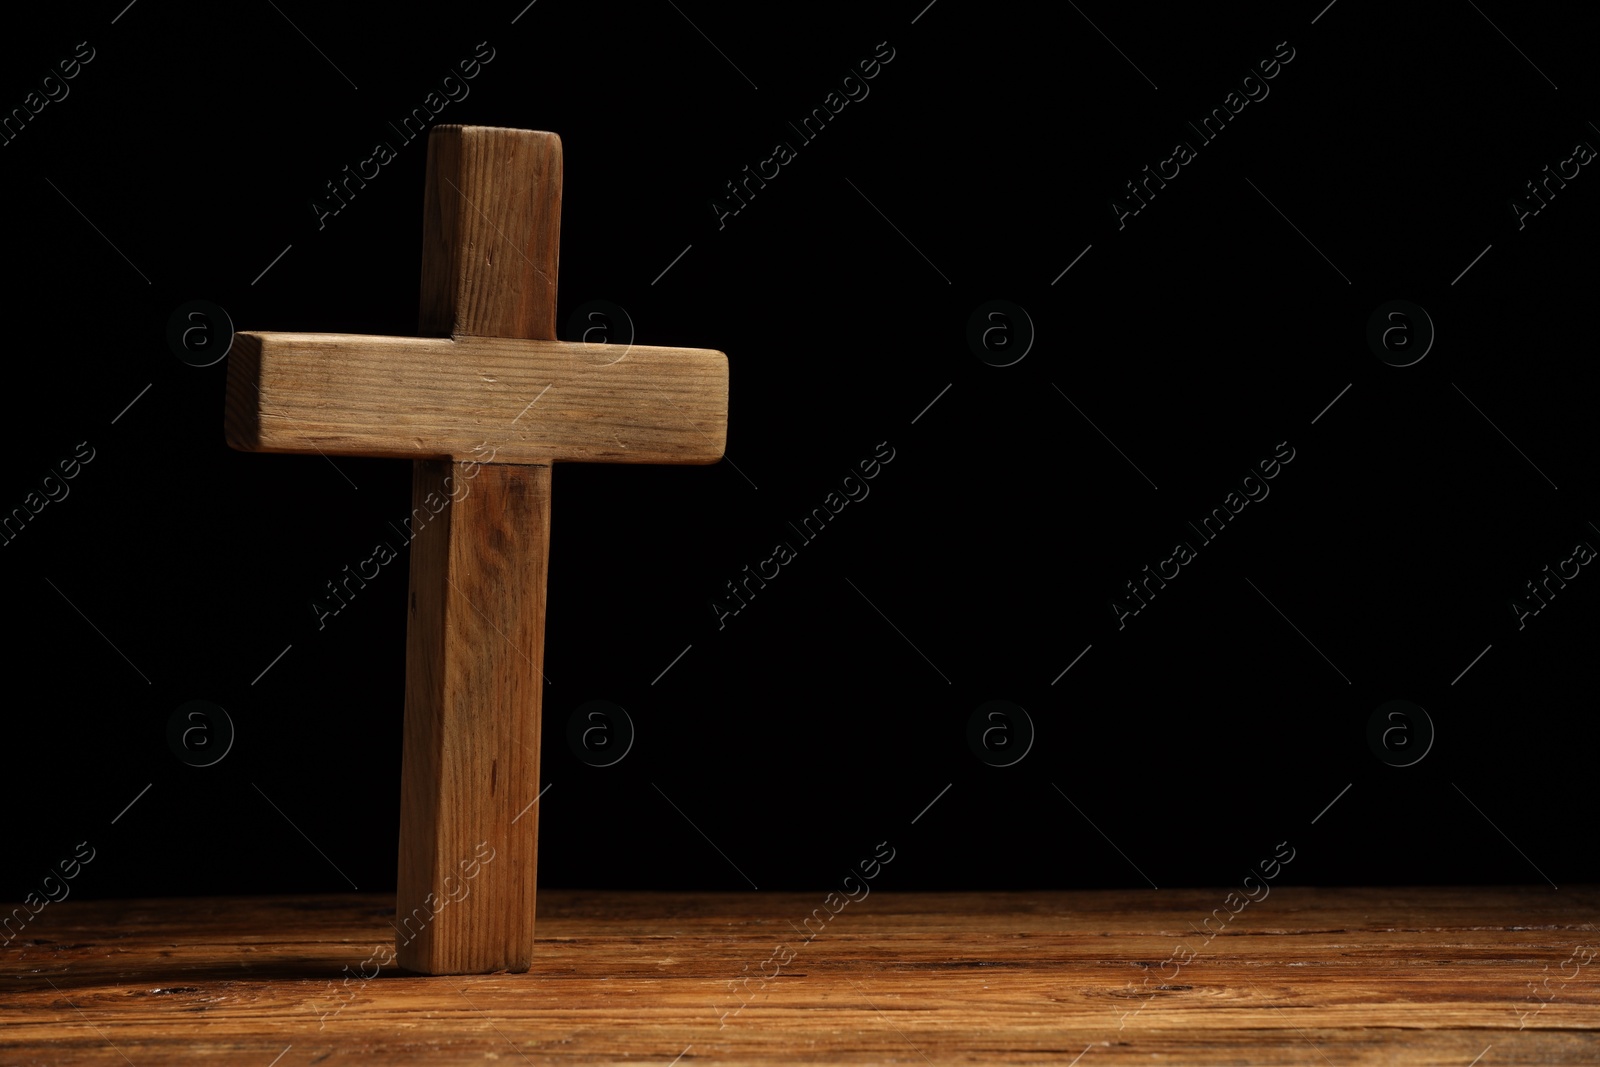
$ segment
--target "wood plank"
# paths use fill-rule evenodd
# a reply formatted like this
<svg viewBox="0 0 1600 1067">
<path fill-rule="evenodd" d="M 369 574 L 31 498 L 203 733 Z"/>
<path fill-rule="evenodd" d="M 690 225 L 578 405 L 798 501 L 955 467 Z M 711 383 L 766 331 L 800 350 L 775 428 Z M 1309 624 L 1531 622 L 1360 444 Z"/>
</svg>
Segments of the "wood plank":
<svg viewBox="0 0 1600 1067">
<path fill-rule="evenodd" d="M 443 459 L 415 465 L 412 515 L 427 519 L 411 544 L 398 890 L 395 937 L 401 967 L 427 974 L 482 973 L 495 970 L 525 971 L 531 963 L 535 915 L 541 695 L 552 469 L 548 466 L 469 465 Z"/>
<path fill-rule="evenodd" d="M 230 352 L 225 426 L 228 445 L 246 451 L 476 460 L 518 464 L 580 462 L 699 464 L 718 462 L 725 449 L 728 402 L 728 362 L 719 351 L 636 345 L 614 353 L 579 343 L 457 336 L 452 338 L 240 332 Z"/>
<path fill-rule="evenodd" d="M 527 970 L 532 958 L 536 902 L 538 795 L 544 618 L 550 528 L 551 466 L 478 465 L 445 458 L 414 463 L 413 514 L 433 514 L 411 543 L 399 868 L 392 947 L 382 957 L 412 971 L 432 975 Z M 552 133 L 446 126 L 430 133 L 424 216 L 421 330 L 465 336 L 477 332 L 545 340 L 554 338 L 561 192 L 561 144 Z M 345 366 L 361 362 L 353 352 L 324 372 L 343 381 Z M 427 408 L 427 396 L 413 396 L 412 407 Z M 271 375 L 262 396 L 271 397 Z"/>
<path fill-rule="evenodd" d="M 629 893 L 544 890 L 532 972 L 458 977 L 403 976 L 376 958 L 393 941 L 391 901 L 383 894 L 277 899 L 77 901 L 49 905 L 0 956 L 0 1062 L 67 1064 L 242 1062 L 286 1066 L 330 1062 L 609 1064 L 775 1063 L 1040 1064 L 1256 1063 L 1377 1064 L 1593 1064 L 1600 1060 L 1600 958 L 1580 968 L 1535 1015 L 1527 984 L 1559 971 L 1576 946 L 1600 947 L 1600 888 L 1280 888 L 1244 910 L 1151 998 L 1143 984 L 1228 890 L 908 894 L 877 890 L 842 909 L 809 944 L 794 929 L 823 902 L 827 887 L 811 893 Z M 796 954 L 764 988 L 752 978 L 780 944 Z"/>
<path fill-rule="evenodd" d="M 424 197 L 420 329 L 423 335 L 554 339 L 555 333 L 564 152 L 558 135 L 543 131 L 445 124 L 430 130 Z"/>
</svg>

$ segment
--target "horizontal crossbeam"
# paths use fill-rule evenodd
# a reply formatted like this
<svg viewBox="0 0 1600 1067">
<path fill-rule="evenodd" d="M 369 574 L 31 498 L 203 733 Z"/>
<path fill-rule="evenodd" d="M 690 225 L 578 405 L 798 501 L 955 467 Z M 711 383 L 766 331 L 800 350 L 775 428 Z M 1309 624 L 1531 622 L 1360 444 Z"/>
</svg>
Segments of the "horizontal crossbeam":
<svg viewBox="0 0 1600 1067">
<path fill-rule="evenodd" d="M 236 334 L 229 357 L 225 430 L 229 446 L 248 451 L 411 458 L 446 458 L 515 464 L 571 462 L 702 464 L 716 463 L 724 454 L 728 405 L 728 362 L 721 351 L 647 346 L 614 346 L 490 337 L 429 338 L 363 335 L 244 332 Z"/>
</svg>

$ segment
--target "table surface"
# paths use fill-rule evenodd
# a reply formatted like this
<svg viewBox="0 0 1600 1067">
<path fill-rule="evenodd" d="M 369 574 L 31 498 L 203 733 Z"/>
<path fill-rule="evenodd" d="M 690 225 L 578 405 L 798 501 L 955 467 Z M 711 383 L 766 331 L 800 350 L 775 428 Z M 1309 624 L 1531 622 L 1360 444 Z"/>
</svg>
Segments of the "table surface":
<svg viewBox="0 0 1600 1067">
<path fill-rule="evenodd" d="M 380 949 L 394 945 L 393 898 L 382 894 L 49 903 L 0 954 L 0 1064 L 220 1062 L 267 1067 L 333 1062 L 599 1064 L 785 1063 L 1314 1064 L 1600 1064 L 1600 887 L 1275 889 L 1252 903 L 1221 889 L 916 894 L 873 892 L 856 902 L 817 893 L 644 893 L 540 891 L 535 967 L 530 973 L 426 978 L 397 972 Z"/>
</svg>

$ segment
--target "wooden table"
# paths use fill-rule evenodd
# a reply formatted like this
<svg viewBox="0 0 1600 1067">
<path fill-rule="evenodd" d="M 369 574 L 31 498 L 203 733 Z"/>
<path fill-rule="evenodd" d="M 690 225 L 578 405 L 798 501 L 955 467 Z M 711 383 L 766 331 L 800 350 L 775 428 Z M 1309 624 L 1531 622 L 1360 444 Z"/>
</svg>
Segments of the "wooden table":
<svg viewBox="0 0 1600 1067">
<path fill-rule="evenodd" d="M 0 954 L 0 1064 L 223 1062 L 261 1067 L 322 1063 L 759 1063 L 1332 1064 L 1600 1064 L 1600 887 L 1329 889 L 1281 887 L 1239 913 L 1208 943 L 1196 929 L 1227 894 L 1221 890 L 913 894 L 876 891 L 802 930 L 827 893 L 730 894 L 542 892 L 534 970 L 524 974 L 416 978 L 367 961 L 394 940 L 392 895 L 51 903 Z"/>
</svg>

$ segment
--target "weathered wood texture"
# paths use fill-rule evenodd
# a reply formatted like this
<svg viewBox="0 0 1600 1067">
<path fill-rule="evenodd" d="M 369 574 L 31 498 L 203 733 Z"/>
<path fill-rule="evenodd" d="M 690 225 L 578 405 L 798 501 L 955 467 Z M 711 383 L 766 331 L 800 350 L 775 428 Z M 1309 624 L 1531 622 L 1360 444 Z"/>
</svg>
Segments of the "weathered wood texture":
<svg viewBox="0 0 1600 1067">
<path fill-rule="evenodd" d="M 430 131 L 425 188 L 420 326 L 423 335 L 550 339 L 555 337 L 563 158 L 559 136 L 548 132 L 478 126 L 440 125 Z"/>
<path fill-rule="evenodd" d="M 399 868 L 395 933 L 398 965 L 428 975 L 525 970 L 530 965 L 534 933 L 543 640 L 552 475 L 549 466 L 476 465 L 445 459 L 414 464 L 413 516 L 434 514 L 411 543 Z M 561 180 L 561 142 L 554 134 L 478 127 L 441 127 L 429 135 L 422 275 L 421 329 L 466 335 L 478 331 L 536 339 L 554 338 Z"/>
<path fill-rule="evenodd" d="M 396 941 L 401 965 L 416 972 L 443 974 L 527 970 L 534 937 L 543 637 L 550 521 L 551 467 L 489 464 L 469 473 L 467 464 L 442 459 L 415 465 L 412 515 L 426 520 L 411 545 Z"/>
<path fill-rule="evenodd" d="M 454 1064 L 673 1064 L 869 1064 L 1151 1064 L 1503 1065 L 1600 1063 L 1600 959 L 1571 964 L 1576 946 L 1600 947 L 1600 888 L 1274 889 L 1208 943 L 1193 930 L 1225 896 L 1224 889 L 903 895 L 876 890 L 836 914 L 809 943 L 797 930 L 826 893 L 670 894 L 544 891 L 533 972 L 459 977 L 399 976 L 377 953 L 393 941 L 391 901 L 383 894 L 309 898 L 80 902 L 49 905 L 0 956 L 0 1064 L 236 1063 L 288 1067 L 317 1063 Z M 795 953 L 776 978 L 760 981 L 778 945 Z M 1196 953 L 1175 975 L 1160 966 L 1181 943 Z"/>
<path fill-rule="evenodd" d="M 572 461 L 626 463 L 708 464 L 719 461 L 725 448 L 728 407 L 728 363 L 719 351 L 646 346 L 612 346 L 460 336 L 448 338 L 245 332 L 236 334 L 230 356 L 225 432 L 229 446 L 246 451 L 423 458 L 446 457 L 524 464 Z"/>
</svg>

